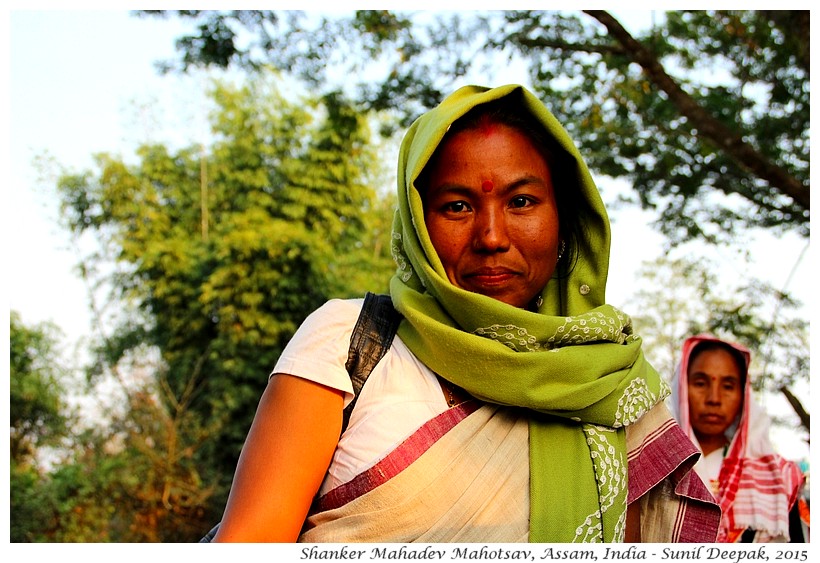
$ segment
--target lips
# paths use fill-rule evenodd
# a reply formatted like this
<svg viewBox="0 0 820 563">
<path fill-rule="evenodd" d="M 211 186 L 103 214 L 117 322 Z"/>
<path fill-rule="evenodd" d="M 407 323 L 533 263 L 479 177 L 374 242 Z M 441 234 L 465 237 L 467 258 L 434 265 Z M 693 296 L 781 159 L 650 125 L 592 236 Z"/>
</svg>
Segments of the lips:
<svg viewBox="0 0 820 563">
<path fill-rule="evenodd" d="M 724 417 L 719 414 L 713 414 L 702 414 L 697 418 L 704 423 L 711 424 L 722 424 L 724 421 Z"/>
<path fill-rule="evenodd" d="M 504 267 L 486 267 L 468 273 L 464 277 L 475 284 L 485 286 L 491 286 L 502 285 L 518 275 L 518 272 Z"/>
</svg>

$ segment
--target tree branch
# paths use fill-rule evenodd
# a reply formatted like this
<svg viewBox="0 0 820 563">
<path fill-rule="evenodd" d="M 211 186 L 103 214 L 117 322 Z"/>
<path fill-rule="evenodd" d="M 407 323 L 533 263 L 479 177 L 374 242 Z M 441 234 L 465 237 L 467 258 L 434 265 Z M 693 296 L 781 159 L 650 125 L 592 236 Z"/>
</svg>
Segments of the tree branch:
<svg viewBox="0 0 820 563">
<path fill-rule="evenodd" d="M 588 10 L 584 12 L 597 20 L 606 27 L 610 35 L 623 46 L 626 55 L 641 67 L 648 78 L 655 86 L 668 95 L 670 100 L 693 125 L 701 136 L 723 150 L 743 166 L 791 198 L 804 209 L 810 210 L 809 186 L 805 185 L 782 168 L 771 162 L 737 134 L 707 112 L 667 74 L 662 65 L 652 53 L 630 35 L 628 31 L 613 17 L 607 11 Z"/>
<path fill-rule="evenodd" d="M 781 386 L 780 390 L 784 395 L 800 419 L 802 426 L 810 433 L 810 414 L 805 409 L 799 399 L 785 386 Z"/>
<path fill-rule="evenodd" d="M 528 50 L 534 51 L 546 49 L 551 49 L 569 52 L 592 53 L 627 56 L 628 55 L 623 48 L 617 45 L 605 45 L 589 43 L 572 43 L 550 39 L 543 37 L 536 37 L 532 38 L 524 37 L 517 37 L 510 35 L 505 38 L 506 41 L 514 41 L 522 47 Z M 491 42 L 488 44 L 500 48 L 504 48 L 504 41 L 498 42 Z"/>
</svg>

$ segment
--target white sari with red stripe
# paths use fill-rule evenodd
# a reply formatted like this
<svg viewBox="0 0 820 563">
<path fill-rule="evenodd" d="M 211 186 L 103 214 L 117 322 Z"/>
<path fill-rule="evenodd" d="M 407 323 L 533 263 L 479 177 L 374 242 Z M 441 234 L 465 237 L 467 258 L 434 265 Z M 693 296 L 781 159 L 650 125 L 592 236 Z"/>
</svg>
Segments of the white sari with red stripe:
<svg viewBox="0 0 820 563">
<path fill-rule="evenodd" d="M 528 422 L 525 410 L 482 404 L 472 400 L 448 410 L 431 420 L 375 465 L 320 497 L 308 518 L 300 542 L 317 543 L 365 542 L 369 543 L 414 542 L 430 543 L 451 542 L 528 542 L 529 531 L 529 467 Z M 641 502 L 641 536 L 643 542 L 712 542 L 719 515 L 704 484 L 691 469 L 698 453 L 662 403 L 628 428 L 629 502 Z"/>
</svg>

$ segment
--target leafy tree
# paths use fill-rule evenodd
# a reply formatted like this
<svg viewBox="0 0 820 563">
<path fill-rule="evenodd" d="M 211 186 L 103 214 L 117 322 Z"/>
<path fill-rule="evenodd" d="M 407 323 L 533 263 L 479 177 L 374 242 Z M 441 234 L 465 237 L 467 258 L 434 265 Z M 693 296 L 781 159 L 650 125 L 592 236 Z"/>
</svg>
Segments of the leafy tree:
<svg viewBox="0 0 820 563">
<path fill-rule="evenodd" d="M 684 258 L 671 259 L 664 256 L 644 263 L 637 273 L 637 289 L 628 303 L 628 308 L 640 312 L 633 316 L 638 332 L 643 339 L 647 356 L 655 368 L 669 380 L 672 376 L 679 359 L 680 346 L 687 336 L 700 332 L 698 327 L 705 323 L 709 313 L 721 304 L 714 289 L 718 287 L 716 278 L 703 263 Z"/>
<path fill-rule="evenodd" d="M 178 542 L 195 540 L 210 524 L 211 515 L 207 514 L 207 502 L 215 490 L 213 485 L 203 482 L 195 454 L 208 437 L 191 411 L 169 411 L 149 385 L 130 390 L 127 404 L 119 413 L 109 412 L 101 423 L 85 430 L 75 438 L 71 456 L 58 465 L 48 476 L 47 482 L 53 501 L 51 524 L 46 536 L 48 541 L 67 542 Z"/>
<path fill-rule="evenodd" d="M 300 76 L 311 88 L 336 90 L 356 76 L 368 77 L 346 89 L 367 108 L 397 110 L 404 124 L 439 100 L 470 72 L 494 82 L 494 69 L 515 57 L 528 63 L 531 83 L 570 132 L 593 169 L 602 174 L 627 179 L 635 189 L 634 198 L 645 208 L 658 209 L 658 226 L 673 244 L 697 238 L 714 242 L 730 240 L 736 228 L 757 227 L 809 235 L 809 11 L 675 11 L 657 15 L 659 23 L 632 36 L 610 12 L 571 13 L 546 11 L 424 12 L 360 11 L 346 15 L 267 11 L 174 11 L 198 25 L 194 32 L 178 39 L 179 64 L 165 63 L 165 69 L 213 65 L 259 69 L 272 65 Z M 147 12 L 142 14 L 167 15 L 172 12 Z"/>
<path fill-rule="evenodd" d="M 11 464 L 9 484 L 9 540 L 16 543 L 21 542 L 45 541 L 44 528 L 50 522 L 52 514 L 52 504 L 49 492 L 44 485 L 44 480 L 37 467 L 27 464 L 20 464 L 12 459 Z"/>
<path fill-rule="evenodd" d="M 18 312 L 10 311 L 10 382 L 10 444 L 12 461 L 21 464 L 37 464 L 35 457 L 39 446 L 57 446 L 67 430 L 68 412 L 64 399 L 64 391 L 62 381 L 64 374 L 56 347 L 59 335 L 55 326 L 47 324 L 30 327 L 24 325 Z"/>
<path fill-rule="evenodd" d="M 10 540 L 14 542 L 35 541 L 41 538 L 41 534 L 51 515 L 51 499 L 43 477 L 42 450 L 58 446 L 67 433 L 71 414 L 65 402 L 62 380 L 64 375 L 57 349 L 59 334 L 52 324 L 26 326 L 16 311 L 10 311 L 10 379 L 9 383 L 10 395 Z"/>
<path fill-rule="evenodd" d="M 126 403 L 107 413 L 101 410 L 83 422 L 69 406 L 64 383 L 69 374 L 57 352 L 58 334 L 51 324 L 26 327 L 16 312 L 12 312 L 10 327 L 10 404 L 11 408 L 10 539 L 15 542 L 190 541 L 206 526 L 204 507 L 214 488 L 201 481 L 193 454 L 208 435 L 198 425 L 184 401 L 161 403 L 153 382 L 131 383 L 125 394 Z M 132 360 L 128 365 L 112 366 L 113 370 L 139 370 Z M 75 398 L 84 399 L 81 385 L 74 385 Z"/>
<path fill-rule="evenodd" d="M 157 350 L 162 362 L 151 370 L 154 391 L 144 391 L 163 405 L 139 424 L 172 425 L 176 431 L 122 429 L 132 438 L 127 464 L 148 463 L 145 484 L 157 484 L 172 471 L 188 472 L 178 476 L 181 483 L 218 484 L 207 519 L 218 517 L 243 442 L 267 377 L 281 351 L 302 319 L 329 297 L 360 296 L 366 289 L 383 290 L 393 268 L 387 249 L 375 250 L 371 243 L 383 227 L 383 205 L 372 184 L 384 175 L 375 164 L 367 121 L 338 95 L 287 98 L 276 88 L 277 77 L 238 86 L 214 84 L 213 139 L 209 147 L 192 146 L 173 152 L 161 145 L 146 145 L 137 150 L 138 164 L 132 165 L 110 155 L 97 156 L 98 171 L 63 175 L 58 184 L 66 224 L 77 237 L 92 235 L 100 241 L 101 253 L 88 255 L 83 267 L 87 275 L 100 277 L 115 289 L 118 304 L 132 307 L 117 321 L 112 335 L 101 341 L 94 377 L 113 372 L 129 355 L 146 348 Z M 152 452 L 135 441 L 141 435 L 165 437 L 163 455 L 174 455 L 173 439 L 187 439 L 196 471 L 182 462 L 159 471 L 146 459 Z M 115 264 L 106 263 L 106 252 L 114 252 Z M 130 407 L 137 414 L 147 406 L 135 407 L 132 393 Z M 166 500 L 152 500 L 160 511 Z M 192 510 L 197 502 L 179 501 Z M 118 376 L 124 382 L 131 376 L 127 373 Z"/>
</svg>

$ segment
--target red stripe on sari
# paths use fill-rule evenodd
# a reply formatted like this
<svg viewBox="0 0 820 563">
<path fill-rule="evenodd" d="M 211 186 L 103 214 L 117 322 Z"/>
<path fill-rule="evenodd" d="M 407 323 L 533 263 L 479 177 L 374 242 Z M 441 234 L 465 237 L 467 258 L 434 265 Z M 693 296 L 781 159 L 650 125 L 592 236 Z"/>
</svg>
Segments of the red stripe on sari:
<svg viewBox="0 0 820 563">
<path fill-rule="evenodd" d="M 481 402 L 470 400 L 453 407 L 428 421 L 385 457 L 370 468 L 359 474 L 351 480 L 331 490 L 319 499 L 317 504 L 318 512 L 338 508 L 376 488 L 397 475 L 409 466 L 450 430 L 481 406 Z"/>
</svg>

